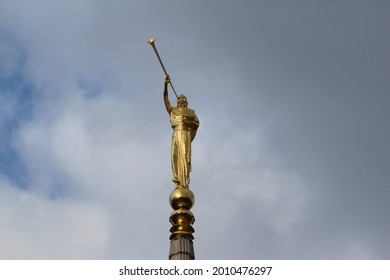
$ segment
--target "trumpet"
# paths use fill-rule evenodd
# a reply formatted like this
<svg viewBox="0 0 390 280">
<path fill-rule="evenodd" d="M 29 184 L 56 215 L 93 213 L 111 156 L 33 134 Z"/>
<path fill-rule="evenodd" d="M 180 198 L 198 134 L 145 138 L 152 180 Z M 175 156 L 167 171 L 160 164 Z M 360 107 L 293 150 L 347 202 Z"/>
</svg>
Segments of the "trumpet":
<svg viewBox="0 0 390 280">
<path fill-rule="evenodd" d="M 165 68 L 160 56 L 154 43 L 156 39 L 154 38 L 152 38 L 147 41 L 147 42 L 150 46 L 151 45 L 157 57 L 164 72 L 166 76 L 169 76 Z M 176 97 L 177 99 L 178 97 L 178 96 L 174 88 L 171 79 L 169 83 Z"/>
</svg>

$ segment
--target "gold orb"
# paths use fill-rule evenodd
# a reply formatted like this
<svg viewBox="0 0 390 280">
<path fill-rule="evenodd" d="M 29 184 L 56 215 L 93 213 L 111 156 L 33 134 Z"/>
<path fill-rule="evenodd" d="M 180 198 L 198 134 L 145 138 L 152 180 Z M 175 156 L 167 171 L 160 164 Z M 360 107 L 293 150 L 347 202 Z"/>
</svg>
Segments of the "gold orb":
<svg viewBox="0 0 390 280">
<path fill-rule="evenodd" d="M 193 193 L 192 192 L 189 188 L 182 187 L 180 188 L 175 188 L 171 193 L 169 199 L 170 204 L 173 209 L 185 208 L 186 209 L 191 209 L 195 202 L 195 198 Z"/>
</svg>

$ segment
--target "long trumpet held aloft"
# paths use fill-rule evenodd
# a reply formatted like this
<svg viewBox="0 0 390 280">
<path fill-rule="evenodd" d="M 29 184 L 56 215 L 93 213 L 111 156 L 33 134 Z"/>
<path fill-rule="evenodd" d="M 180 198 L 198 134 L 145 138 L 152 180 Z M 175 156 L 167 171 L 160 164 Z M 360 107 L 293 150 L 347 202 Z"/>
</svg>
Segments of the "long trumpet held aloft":
<svg viewBox="0 0 390 280">
<path fill-rule="evenodd" d="M 154 43 L 156 39 L 154 38 L 152 38 L 148 40 L 147 43 L 151 45 L 157 57 L 164 72 L 167 77 L 168 75 L 168 74 L 165 68 L 160 56 Z M 175 90 L 171 81 L 170 80 L 170 85 L 176 97 L 178 98 L 178 96 Z"/>
</svg>

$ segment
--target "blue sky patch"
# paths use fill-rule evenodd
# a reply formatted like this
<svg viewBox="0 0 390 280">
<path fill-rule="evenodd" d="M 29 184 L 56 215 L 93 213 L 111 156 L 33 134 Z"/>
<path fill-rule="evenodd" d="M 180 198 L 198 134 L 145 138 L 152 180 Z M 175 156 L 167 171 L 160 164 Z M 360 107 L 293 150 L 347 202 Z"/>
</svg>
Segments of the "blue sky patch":
<svg viewBox="0 0 390 280">
<path fill-rule="evenodd" d="M 27 188 L 27 178 L 26 169 L 23 162 L 14 146 L 14 141 L 15 133 L 22 123 L 32 118 L 33 106 L 33 98 L 34 92 L 32 84 L 25 80 L 23 73 L 23 68 L 25 64 L 25 55 L 22 49 L 10 35 L 0 30 L 0 43 L 6 47 L 0 48 L 0 58 L 6 62 L 5 66 L 1 68 L 0 73 L 0 153 L 0 173 L 5 175 L 11 182 L 21 188 Z"/>
</svg>

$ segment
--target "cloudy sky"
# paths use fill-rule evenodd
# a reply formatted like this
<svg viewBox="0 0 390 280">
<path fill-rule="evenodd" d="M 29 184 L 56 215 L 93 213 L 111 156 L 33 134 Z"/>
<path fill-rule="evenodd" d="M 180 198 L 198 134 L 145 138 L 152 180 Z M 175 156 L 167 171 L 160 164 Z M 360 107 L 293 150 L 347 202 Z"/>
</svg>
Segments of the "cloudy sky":
<svg viewBox="0 0 390 280">
<path fill-rule="evenodd" d="M 194 244 L 197 259 L 390 259 L 390 32 L 389 1 L 270 1 L 121 1 L 46 1 L 0 0 L 0 259 L 167 259 L 169 246 L 169 194 L 175 185 L 171 182 L 170 149 L 171 128 L 162 97 L 164 76 L 153 51 L 145 42 L 153 36 L 177 92 L 187 94 L 190 108 L 195 109 L 201 124 L 193 144 L 191 186 L 197 200 L 192 212 L 196 215 Z"/>
</svg>

